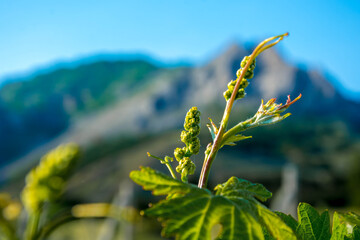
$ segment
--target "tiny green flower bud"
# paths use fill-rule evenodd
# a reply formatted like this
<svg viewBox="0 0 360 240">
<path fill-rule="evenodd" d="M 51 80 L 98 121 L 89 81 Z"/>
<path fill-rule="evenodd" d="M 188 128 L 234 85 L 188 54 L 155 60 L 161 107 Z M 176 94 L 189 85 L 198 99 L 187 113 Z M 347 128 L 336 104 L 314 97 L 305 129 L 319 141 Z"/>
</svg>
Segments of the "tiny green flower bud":
<svg viewBox="0 0 360 240">
<path fill-rule="evenodd" d="M 244 97 L 245 97 L 245 91 L 242 87 L 241 89 L 239 89 L 235 99 L 240 99 Z"/>
<path fill-rule="evenodd" d="M 249 69 L 246 73 L 245 72 L 244 78 L 249 79 L 253 78 L 254 74 L 254 72 L 253 71 Z"/>
<path fill-rule="evenodd" d="M 195 127 L 190 128 L 189 132 L 192 137 L 196 137 L 200 132 L 200 127 L 197 125 L 193 126 Z"/>
<path fill-rule="evenodd" d="M 177 161 L 179 161 L 183 158 L 185 154 L 185 150 L 181 148 L 176 148 L 174 152 L 174 155 Z"/>
<path fill-rule="evenodd" d="M 236 84 L 236 80 L 232 80 L 227 84 L 229 85 L 227 85 L 230 90 L 231 86 L 233 88 Z"/>
<path fill-rule="evenodd" d="M 232 92 L 233 92 L 234 88 L 236 84 L 236 81 L 235 80 L 231 80 L 228 84 L 227 86 L 229 91 Z"/>
<path fill-rule="evenodd" d="M 249 82 L 244 78 L 243 78 L 240 84 L 240 89 L 242 89 L 243 87 L 243 89 L 247 87 L 249 84 Z"/>
<path fill-rule="evenodd" d="M 198 107 L 192 107 L 187 113 L 186 117 L 192 118 L 196 117 L 200 117 L 200 113 L 197 108 Z"/>
<path fill-rule="evenodd" d="M 246 73 L 245 72 L 244 78 L 249 79 L 253 78 L 254 74 L 254 71 L 256 63 L 255 58 L 252 63 L 249 67 Z M 250 56 L 245 56 L 242 61 L 240 65 L 241 69 L 245 67 L 250 58 Z M 239 77 L 241 73 L 241 70 L 240 73 L 238 76 Z"/>
<path fill-rule="evenodd" d="M 184 129 L 187 131 L 189 131 L 193 128 L 199 127 L 198 125 L 200 121 L 200 118 L 196 117 L 194 118 L 187 120 L 189 121 L 184 122 Z"/>
<path fill-rule="evenodd" d="M 176 171 L 180 173 L 181 173 L 181 177 L 182 181 L 187 182 L 187 176 L 190 175 L 194 174 L 196 167 L 194 163 L 192 162 L 190 158 L 186 157 L 180 161 L 178 166 L 176 167 Z"/>
<path fill-rule="evenodd" d="M 196 139 L 191 143 L 190 143 L 188 148 L 190 153 L 193 154 L 198 154 L 200 147 L 200 140 L 198 138 L 194 138 Z"/>
<path fill-rule="evenodd" d="M 200 123 L 200 117 L 196 116 L 191 120 L 191 122 L 192 124 L 197 125 Z"/>
<path fill-rule="evenodd" d="M 181 134 L 181 141 L 186 144 L 191 141 L 192 136 L 190 132 L 184 131 L 182 131 Z"/>
<path fill-rule="evenodd" d="M 184 122 L 184 129 L 187 131 L 189 131 L 192 126 L 192 124 L 188 122 Z"/>
<path fill-rule="evenodd" d="M 245 56 L 241 62 L 240 67 L 243 68 L 244 68 L 249 60 L 250 60 L 250 56 Z M 254 70 L 254 69 L 256 65 L 256 60 L 254 59 L 252 63 L 249 68 L 249 69 Z"/>
<path fill-rule="evenodd" d="M 165 157 L 165 162 L 173 162 L 174 159 L 172 157 L 166 156 Z"/>
<path fill-rule="evenodd" d="M 226 100 L 227 101 L 231 98 L 232 92 L 233 91 L 228 90 L 223 93 L 224 97 Z"/>
</svg>

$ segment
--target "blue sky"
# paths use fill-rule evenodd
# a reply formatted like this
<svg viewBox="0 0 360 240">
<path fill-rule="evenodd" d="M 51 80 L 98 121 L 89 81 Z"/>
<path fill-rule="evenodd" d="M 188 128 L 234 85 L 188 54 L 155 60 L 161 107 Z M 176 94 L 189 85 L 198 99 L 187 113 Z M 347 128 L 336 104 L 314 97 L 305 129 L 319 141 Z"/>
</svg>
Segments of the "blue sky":
<svg viewBox="0 0 360 240">
<path fill-rule="evenodd" d="M 214 55 L 229 43 L 235 41 L 245 42 L 260 41 L 264 38 L 289 31 L 291 36 L 281 43 L 279 49 L 285 58 L 295 64 L 304 64 L 329 73 L 351 91 L 360 92 L 360 66 L 359 62 L 360 44 L 360 1 L 356 0 L 281 1 L 201 0 L 99 0 L 76 1 L 64 0 L 60 1 L 38 0 L 0 0 L 0 79 L 7 75 L 26 71 L 61 60 L 69 60 L 98 53 L 119 53 L 144 52 L 165 60 L 189 59 L 198 62 Z"/>
</svg>

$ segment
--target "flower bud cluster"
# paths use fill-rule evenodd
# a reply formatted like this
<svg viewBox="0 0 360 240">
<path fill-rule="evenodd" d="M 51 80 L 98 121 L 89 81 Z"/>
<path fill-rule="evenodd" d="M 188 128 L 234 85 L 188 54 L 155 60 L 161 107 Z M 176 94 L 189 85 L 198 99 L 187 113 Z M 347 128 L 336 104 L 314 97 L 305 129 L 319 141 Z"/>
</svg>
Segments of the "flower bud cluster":
<svg viewBox="0 0 360 240">
<path fill-rule="evenodd" d="M 174 152 L 174 156 L 179 163 L 178 167 L 176 169 L 177 172 L 181 173 L 181 177 L 183 181 L 187 181 L 187 175 L 194 173 L 195 169 L 195 165 L 190 159 L 191 156 L 198 153 L 200 149 L 200 141 L 198 137 L 197 137 L 200 132 L 200 125 L 199 127 L 200 119 L 200 112 L 196 107 L 192 107 L 187 113 L 184 124 L 184 130 L 181 134 L 181 140 L 186 146 L 182 148 L 176 148 Z"/>
<path fill-rule="evenodd" d="M 241 81 L 239 89 L 236 95 L 235 100 L 243 98 L 245 95 L 245 89 L 249 84 L 250 83 L 246 80 L 253 78 L 254 74 L 254 71 L 256 64 L 255 58 L 241 80 L 231 80 L 228 84 L 227 86 L 228 88 L 223 94 L 227 102 L 229 100 L 234 90 L 237 81 Z M 238 78 L 239 78 L 243 70 L 250 58 L 250 56 L 245 56 L 241 62 L 240 67 L 237 72 L 236 74 Z"/>
<path fill-rule="evenodd" d="M 36 212 L 41 206 L 41 205 L 47 201 L 54 201 L 61 195 L 65 187 L 65 182 L 75 163 L 79 156 L 79 147 L 74 144 L 69 144 L 65 145 L 62 145 L 51 151 L 42 158 L 39 165 L 30 171 L 26 178 L 26 184 L 22 194 L 22 200 L 28 212 Z"/>
<path fill-rule="evenodd" d="M 187 176 L 190 175 L 194 174 L 196 167 L 194 163 L 193 163 L 189 157 L 184 157 L 179 161 L 179 165 L 176 167 L 176 171 L 180 173 L 181 173 L 181 179 L 186 181 L 187 180 Z"/>
</svg>

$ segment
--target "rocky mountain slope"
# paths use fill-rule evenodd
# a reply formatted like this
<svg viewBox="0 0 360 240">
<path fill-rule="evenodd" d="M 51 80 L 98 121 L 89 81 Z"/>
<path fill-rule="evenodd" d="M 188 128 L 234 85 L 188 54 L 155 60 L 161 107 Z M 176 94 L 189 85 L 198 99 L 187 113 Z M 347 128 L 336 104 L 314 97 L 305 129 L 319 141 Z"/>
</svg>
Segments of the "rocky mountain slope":
<svg viewBox="0 0 360 240">
<path fill-rule="evenodd" d="M 178 120 L 188 106 L 195 105 L 209 109 L 211 105 L 220 107 L 224 105 L 222 94 L 229 80 L 235 78 L 235 73 L 243 56 L 249 54 L 249 51 L 234 43 L 224 52 L 204 66 L 196 67 L 161 68 L 144 61 L 101 61 L 77 67 L 73 69 L 60 69 L 19 82 L 15 81 L 4 86 L 0 91 L 0 111 L 2 115 L 0 126 L 3 130 L 0 139 L 1 163 L 18 157 L 62 134 L 68 136 L 64 140 L 73 140 L 81 143 L 123 134 L 128 135 L 161 131 L 178 126 L 182 122 Z M 261 99 L 265 100 L 276 97 L 283 101 L 288 94 L 295 98 L 300 92 L 303 96 L 300 104 L 296 105 L 293 111 L 303 115 L 322 114 L 344 118 L 355 124 L 360 120 L 360 105 L 344 99 L 337 91 L 320 73 L 311 70 L 307 71 L 288 64 L 282 60 L 275 50 L 269 49 L 258 58 L 255 78 L 247 89 L 247 97 L 244 101 L 243 109 L 256 108 Z M 160 116 L 164 121 L 160 123 L 156 116 Z"/>
<path fill-rule="evenodd" d="M 219 122 L 225 102 L 222 93 L 230 80 L 235 78 L 235 73 L 243 56 L 249 54 L 249 50 L 235 44 L 203 66 L 191 67 L 161 67 L 145 61 L 103 61 L 82 65 L 75 68 L 60 69 L 34 77 L 25 81 L 9 83 L 0 90 L 0 131 L 0 143 L 1 163 L 7 166 L 2 169 L 1 175 L 4 179 L 20 169 L 26 169 L 36 161 L 49 149 L 63 142 L 75 141 L 86 149 L 86 155 L 90 160 L 120 158 L 124 155 L 129 156 L 127 141 L 132 143 L 130 148 L 134 152 L 140 151 L 133 146 L 141 146 L 141 151 L 148 151 L 143 142 L 149 142 L 149 138 L 153 137 L 163 144 L 159 152 L 174 146 L 167 135 L 174 129 L 181 128 L 184 115 L 191 106 L 196 105 L 202 112 L 203 139 L 209 140 L 205 125 L 209 116 Z M 258 58 L 255 76 L 247 90 L 247 97 L 236 105 L 232 117 L 234 122 L 251 116 L 256 111 L 261 100 L 275 97 L 284 102 L 288 93 L 294 98 L 301 93 L 304 97 L 289 110 L 295 115 L 279 125 L 248 132 L 256 139 L 256 145 L 246 141 L 235 149 L 225 150 L 224 157 L 228 159 L 228 166 L 217 166 L 235 175 L 233 161 L 242 151 L 243 157 L 260 164 L 266 160 L 273 165 L 290 161 L 305 167 L 316 166 L 315 174 L 322 174 L 321 184 L 325 183 L 331 174 L 344 178 L 344 174 L 349 172 L 354 156 L 360 152 L 359 136 L 360 104 L 345 99 L 319 72 L 304 69 L 287 64 L 275 50 L 269 49 Z M 304 174 L 304 180 L 312 177 Z M 106 171 L 102 177 L 110 175 Z M 134 161 L 139 159 L 133 155 Z"/>
</svg>

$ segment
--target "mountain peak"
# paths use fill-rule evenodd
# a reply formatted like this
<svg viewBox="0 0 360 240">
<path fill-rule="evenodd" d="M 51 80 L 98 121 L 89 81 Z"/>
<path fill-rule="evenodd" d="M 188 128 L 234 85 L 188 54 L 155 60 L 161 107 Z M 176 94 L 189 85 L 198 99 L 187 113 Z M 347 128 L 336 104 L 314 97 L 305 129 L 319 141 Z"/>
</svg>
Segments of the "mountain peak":
<svg viewBox="0 0 360 240">
<path fill-rule="evenodd" d="M 223 63 L 221 64 L 232 62 L 239 59 L 239 56 L 244 56 L 250 53 L 242 46 L 235 42 L 234 42 L 229 45 L 216 57 L 210 62 L 210 65 L 215 65 L 219 63 Z"/>
<path fill-rule="evenodd" d="M 147 126 L 152 126 L 150 130 L 154 130 L 154 124 L 158 119 L 151 114 L 155 112 L 164 119 L 168 117 L 168 125 L 158 124 L 158 132 L 173 127 L 172 123 L 177 124 L 175 118 L 169 116 L 177 112 L 178 116 L 182 115 L 181 109 L 195 105 L 206 108 L 226 103 L 222 95 L 229 81 L 236 78 L 236 72 L 243 57 L 250 54 L 248 50 L 236 43 L 232 43 L 220 54 L 205 65 L 198 67 L 190 67 L 168 68 L 154 65 L 146 61 L 114 61 L 109 64 L 85 64 L 73 69 L 59 70 L 36 76 L 21 84 L 10 84 L 0 90 L 0 104 L 3 117 L 3 122 L 0 129 L 7 129 L 7 134 L 0 136 L 0 145 L 7 149 L 16 146 L 19 153 L 23 153 L 40 144 L 49 141 L 59 134 L 66 132 L 70 142 L 77 135 L 88 132 L 88 122 L 84 123 L 82 128 L 75 131 L 70 129 L 79 121 L 79 114 L 88 117 L 91 111 L 91 126 L 102 126 L 97 137 L 92 140 L 109 138 L 109 133 L 114 135 L 124 132 L 124 126 L 135 135 L 139 132 L 148 131 Z M 308 114 L 336 114 L 340 111 L 346 112 L 338 115 L 351 115 L 354 121 L 360 118 L 352 112 L 360 106 L 343 99 L 336 88 L 332 86 L 326 78 L 318 72 L 305 70 L 288 64 L 275 49 L 268 49 L 258 57 L 255 70 L 255 77 L 250 80 L 250 85 L 246 89 L 247 97 L 244 101 L 244 108 L 257 107 L 262 99 L 278 98 L 282 101 L 290 94 L 295 97 L 302 93 L 303 97 L 300 104 L 295 106 Z M 147 107 L 139 111 L 139 107 L 131 104 L 136 101 L 139 106 L 139 98 Z M 18 146 L 20 134 L 27 135 L 22 141 L 23 147 Z M 123 104 L 129 99 L 135 99 L 131 103 Z M 126 124 L 120 124 L 126 119 Z"/>
</svg>

